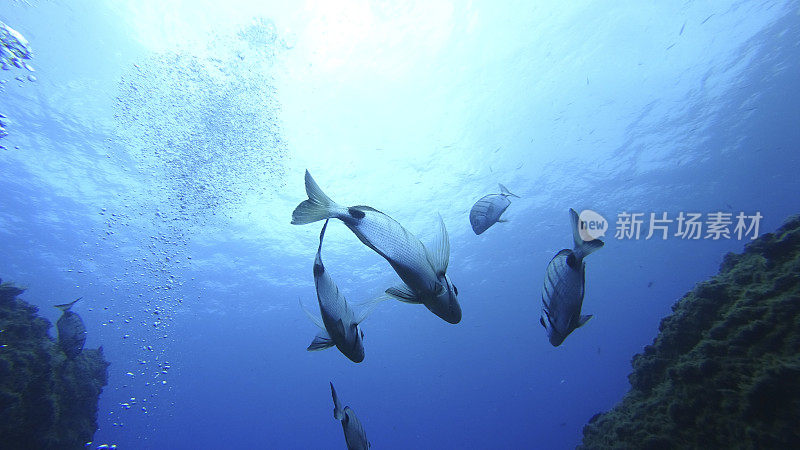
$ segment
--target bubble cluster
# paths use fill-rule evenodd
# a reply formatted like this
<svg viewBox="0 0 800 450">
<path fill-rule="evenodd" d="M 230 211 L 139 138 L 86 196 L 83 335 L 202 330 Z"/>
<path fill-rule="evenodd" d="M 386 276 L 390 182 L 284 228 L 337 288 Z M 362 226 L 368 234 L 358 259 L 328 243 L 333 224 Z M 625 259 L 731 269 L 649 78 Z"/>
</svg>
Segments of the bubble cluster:
<svg viewBox="0 0 800 450">
<path fill-rule="evenodd" d="M 160 206 L 157 217 L 164 220 L 180 222 L 179 227 L 184 230 L 196 224 L 205 225 L 213 216 L 224 215 L 240 206 L 249 195 L 267 195 L 283 175 L 283 162 L 287 155 L 278 120 L 279 107 L 272 77 L 272 69 L 277 51 L 282 47 L 272 23 L 259 21 L 233 36 L 215 36 L 201 55 L 180 51 L 153 55 L 133 66 L 120 83 L 116 107 L 117 133 L 124 141 L 128 151 L 140 170 L 151 178 L 152 197 Z"/>
<path fill-rule="evenodd" d="M 33 56 L 32 51 L 26 39 L 18 32 L 1 21 L 0 22 L 0 67 L 4 70 L 10 70 L 15 67 L 21 69 L 25 69 L 30 72 L 34 72 L 34 69 L 24 60 L 30 60 Z M 0 113 L 0 139 L 8 135 L 6 128 L 7 124 L 7 118 L 4 114 Z M 27 76 L 28 81 L 36 81 L 36 78 L 32 73 Z M 6 80 L 0 81 L 0 91 L 1 93 Z M 26 79 L 21 76 L 17 76 L 16 79 L 22 82 Z M 5 148 L 0 145 L 0 149 Z"/>
<path fill-rule="evenodd" d="M 171 340 L 169 329 L 184 296 L 185 275 L 193 269 L 189 245 L 192 238 L 225 226 L 227 218 L 252 199 L 271 196 L 283 185 L 284 163 L 288 156 L 279 121 L 280 110 L 272 76 L 276 59 L 285 48 L 270 21 L 257 21 L 237 33 L 213 36 L 203 51 L 178 49 L 168 52 L 151 54 L 130 67 L 119 83 L 115 106 L 115 141 L 108 144 L 108 157 L 118 162 L 135 187 L 121 197 L 118 204 L 105 205 L 98 213 L 103 219 L 102 241 L 123 257 L 124 265 L 115 284 L 130 297 L 117 321 L 107 321 L 119 334 L 121 342 L 137 355 L 118 369 L 122 384 L 118 394 L 128 393 L 108 415 L 114 426 L 124 426 L 126 415 L 134 413 L 152 415 L 161 392 L 172 389 L 169 380 L 173 365 L 167 357 Z"/>
</svg>

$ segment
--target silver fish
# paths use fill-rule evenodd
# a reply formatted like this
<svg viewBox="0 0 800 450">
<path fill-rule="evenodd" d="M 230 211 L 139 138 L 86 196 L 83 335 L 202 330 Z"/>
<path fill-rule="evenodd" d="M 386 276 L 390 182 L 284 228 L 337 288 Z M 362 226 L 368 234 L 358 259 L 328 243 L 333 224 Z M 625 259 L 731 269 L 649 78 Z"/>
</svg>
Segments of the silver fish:
<svg viewBox="0 0 800 450">
<path fill-rule="evenodd" d="M 450 251 L 448 235 L 443 221 L 440 216 L 440 231 L 438 241 L 432 250 L 426 248 L 419 239 L 386 214 L 368 206 L 342 207 L 326 196 L 306 170 L 305 177 L 305 188 L 309 198 L 298 205 L 292 213 L 292 224 L 305 224 L 330 218 L 336 218 L 342 221 L 361 241 L 388 261 L 403 282 L 386 290 L 387 294 L 406 303 L 423 304 L 436 315 L 448 322 L 454 324 L 460 322 L 462 314 L 457 298 L 458 292 L 446 273 L 448 267 Z"/>
<path fill-rule="evenodd" d="M 474 204 L 470 212 L 470 223 L 476 235 L 480 235 L 494 224 L 498 222 L 506 222 L 501 216 L 511 203 L 508 197 L 512 196 L 518 198 L 520 197 L 512 193 L 503 185 L 499 184 L 501 194 L 490 194 L 483 197 Z"/>
<path fill-rule="evenodd" d="M 367 439 L 366 434 L 354 411 L 348 406 L 342 407 L 332 382 L 330 384 L 334 405 L 334 418 L 341 421 L 345 437 L 348 450 L 365 450 L 370 448 L 371 444 Z"/>
<path fill-rule="evenodd" d="M 64 312 L 58 320 L 56 325 L 58 332 L 58 344 L 60 348 L 69 359 L 73 359 L 81 353 L 86 340 L 86 329 L 84 324 L 79 315 L 69 310 L 81 297 L 72 302 L 54 306 Z"/>
<path fill-rule="evenodd" d="M 593 315 L 581 315 L 582 304 L 585 291 L 585 265 L 584 258 L 604 245 L 602 241 L 598 239 L 584 242 L 579 233 L 579 217 L 574 209 L 570 209 L 570 214 L 574 244 L 573 250 L 565 249 L 558 252 L 550 262 L 546 270 L 542 295 L 543 308 L 540 322 L 547 332 L 550 343 L 554 346 L 559 346 L 570 333 L 583 325 L 590 319 Z"/>
<path fill-rule="evenodd" d="M 327 349 L 335 345 L 344 355 L 354 362 L 358 363 L 363 361 L 365 354 L 363 344 L 364 334 L 359 325 L 366 317 L 370 310 L 366 308 L 360 317 L 356 318 L 345 297 L 341 293 L 330 275 L 324 267 L 321 258 L 321 249 L 328 220 L 326 220 L 320 234 L 320 242 L 313 267 L 314 279 L 322 322 L 314 316 L 301 304 L 302 308 L 315 324 L 319 326 L 321 330 L 308 347 L 307 351 L 315 351 Z"/>
</svg>

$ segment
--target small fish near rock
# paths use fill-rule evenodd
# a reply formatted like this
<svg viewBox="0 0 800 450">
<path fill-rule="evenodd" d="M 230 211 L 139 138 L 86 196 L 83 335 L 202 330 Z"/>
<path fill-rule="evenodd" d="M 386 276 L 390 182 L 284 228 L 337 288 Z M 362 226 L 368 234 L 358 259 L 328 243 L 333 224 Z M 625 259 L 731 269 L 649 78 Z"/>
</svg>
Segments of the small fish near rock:
<svg viewBox="0 0 800 450">
<path fill-rule="evenodd" d="M 56 324 L 58 332 L 58 343 L 59 347 L 70 360 L 73 359 L 82 352 L 86 339 L 86 329 L 84 324 L 79 315 L 71 310 L 71 307 L 83 297 L 80 297 L 72 302 L 54 306 L 64 312 L 58 320 Z"/>
<path fill-rule="evenodd" d="M 490 194 L 483 197 L 474 204 L 469 214 L 470 223 L 475 234 L 480 235 L 496 223 L 507 221 L 501 217 L 511 203 L 508 197 L 520 197 L 512 193 L 503 185 L 499 184 L 501 194 Z"/>
</svg>

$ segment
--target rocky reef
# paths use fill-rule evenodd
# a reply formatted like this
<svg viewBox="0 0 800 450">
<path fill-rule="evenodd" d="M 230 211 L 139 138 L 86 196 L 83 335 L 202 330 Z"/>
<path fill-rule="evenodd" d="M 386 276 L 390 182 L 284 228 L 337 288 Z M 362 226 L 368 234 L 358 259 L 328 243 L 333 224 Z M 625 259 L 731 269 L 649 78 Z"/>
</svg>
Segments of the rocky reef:
<svg viewBox="0 0 800 450">
<path fill-rule="evenodd" d="M 52 323 L 37 315 L 37 308 L 18 298 L 24 290 L 9 283 L 1 283 L 0 288 L 0 419 L 0 447 L 7 449 L 83 449 L 92 438 L 97 428 L 97 410 L 98 398 L 107 381 L 107 368 L 109 364 L 104 358 L 102 349 L 86 349 L 74 359 L 68 360 L 48 332 Z"/>
<path fill-rule="evenodd" d="M 792 217 L 775 233 L 764 235 L 746 247 L 743 254 L 726 254 L 718 275 L 698 285 L 672 307 L 673 314 L 662 321 L 655 341 L 632 359 L 633 371 L 629 376 L 631 388 L 620 403 L 609 412 L 595 415 L 584 428 L 583 449 L 758 448 L 800 448 L 800 217 Z"/>
</svg>

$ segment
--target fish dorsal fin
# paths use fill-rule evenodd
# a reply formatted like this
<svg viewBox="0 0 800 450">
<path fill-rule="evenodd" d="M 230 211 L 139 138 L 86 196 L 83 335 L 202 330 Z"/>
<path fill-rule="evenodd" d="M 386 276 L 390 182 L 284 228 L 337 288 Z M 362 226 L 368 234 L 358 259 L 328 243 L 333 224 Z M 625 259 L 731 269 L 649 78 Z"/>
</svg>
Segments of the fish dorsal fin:
<svg viewBox="0 0 800 450">
<path fill-rule="evenodd" d="M 377 212 L 383 214 L 382 212 L 372 207 L 364 205 L 358 205 L 351 208 L 353 208 L 364 211 L 368 211 Z"/>
<path fill-rule="evenodd" d="M 75 300 L 69 303 L 57 305 L 54 306 L 62 311 L 65 312 L 69 310 L 75 303 L 82 299 L 82 297 L 80 297 Z"/>
<path fill-rule="evenodd" d="M 519 198 L 519 196 L 509 191 L 503 184 L 499 183 L 498 184 L 502 195 L 506 197 L 511 196 L 518 198 Z"/>
<path fill-rule="evenodd" d="M 450 250 L 449 237 L 442 217 L 439 214 L 439 234 L 429 250 L 427 247 L 429 260 L 434 270 L 437 275 L 444 275 L 446 272 L 449 264 Z"/>
</svg>

